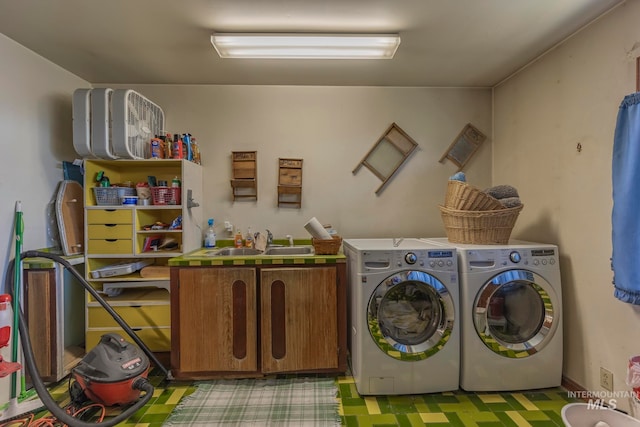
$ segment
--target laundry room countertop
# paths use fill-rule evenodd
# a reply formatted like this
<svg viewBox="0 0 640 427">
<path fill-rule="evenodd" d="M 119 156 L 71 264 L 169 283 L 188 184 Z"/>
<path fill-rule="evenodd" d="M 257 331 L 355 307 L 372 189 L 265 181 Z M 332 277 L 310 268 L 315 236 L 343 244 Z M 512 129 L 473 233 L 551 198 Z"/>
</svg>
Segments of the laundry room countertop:
<svg viewBox="0 0 640 427">
<path fill-rule="evenodd" d="M 247 255 L 221 256 L 207 256 L 206 253 L 212 250 L 209 248 L 202 248 L 191 252 L 168 260 L 168 266 L 180 266 L 184 267 L 197 266 L 215 266 L 238 265 L 316 265 L 346 263 L 346 257 L 342 251 L 334 255 Z"/>
<path fill-rule="evenodd" d="M 33 257 L 31 258 L 24 258 L 22 261 L 23 269 L 50 269 L 55 268 L 57 262 L 49 258 L 39 257 Z M 84 264 L 84 255 L 82 254 L 67 256 L 63 255 L 58 248 L 42 248 L 36 250 L 39 252 L 49 253 L 60 256 L 72 265 Z"/>
</svg>

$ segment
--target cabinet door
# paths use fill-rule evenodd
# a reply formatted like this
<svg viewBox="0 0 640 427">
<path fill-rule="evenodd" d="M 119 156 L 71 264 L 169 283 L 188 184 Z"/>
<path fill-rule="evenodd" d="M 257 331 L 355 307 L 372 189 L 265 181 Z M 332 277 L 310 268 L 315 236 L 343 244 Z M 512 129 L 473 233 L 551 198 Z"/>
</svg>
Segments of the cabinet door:
<svg viewBox="0 0 640 427">
<path fill-rule="evenodd" d="M 58 363 L 57 342 L 60 338 L 57 334 L 56 321 L 56 301 L 55 297 L 56 291 L 56 278 L 54 269 L 40 270 L 30 270 L 25 270 L 25 281 L 26 289 L 25 293 L 27 317 L 30 338 L 35 360 L 40 376 L 46 381 L 58 381 L 55 377 Z"/>
<path fill-rule="evenodd" d="M 334 267 L 309 267 L 305 268 L 273 268 L 261 270 L 261 335 L 262 369 L 263 373 L 323 370 L 330 370 L 338 368 L 338 347 L 336 271 Z"/>
<path fill-rule="evenodd" d="M 204 372 L 257 371 L 256 270 L 254 268 L 179 268 L 178 289 L 172 288 L 172 298 L 177 289 L 177 300 L 172 300 L 172 305 L 177 302 L 177 315 L 172 317 L 172 362 L 180 372 Z"/>
</svg>

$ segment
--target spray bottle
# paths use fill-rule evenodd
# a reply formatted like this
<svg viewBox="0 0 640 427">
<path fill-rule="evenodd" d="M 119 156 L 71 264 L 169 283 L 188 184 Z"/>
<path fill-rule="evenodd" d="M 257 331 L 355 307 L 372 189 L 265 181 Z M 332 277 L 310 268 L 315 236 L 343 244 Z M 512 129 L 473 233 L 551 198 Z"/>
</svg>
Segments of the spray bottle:
<svg viewBox="0 0 640 427">
<path fill-rule="evenodd" d="M 208 221 L 208 226 L 209 226 L 205 233 L 204 240 L 204 247 L 207 248 L 212 248 L 216 246 L 216 235 L 214 229 L 214 219 L 210 218 Z"/>
</svg>

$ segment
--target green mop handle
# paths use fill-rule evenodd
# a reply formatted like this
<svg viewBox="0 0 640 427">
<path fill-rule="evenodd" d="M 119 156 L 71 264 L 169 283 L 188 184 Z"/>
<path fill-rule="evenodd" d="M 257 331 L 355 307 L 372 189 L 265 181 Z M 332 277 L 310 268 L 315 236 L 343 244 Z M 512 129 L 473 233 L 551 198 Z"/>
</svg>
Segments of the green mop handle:
<svg viewBox="0 0 640 427">
<path fill-rule="evenodd" d="M 15 233 L 16 237 L 15 252 L 15 258 L 13 302 L 14 309 L 13 316 L 12 343 L 12 362 L 18 362 L 18 324 L 20 304 L 20 294 L 21 272 L 20 264 L 21 260 L 22 244 L 24 228 L 22 213 L 21 201 L 16 201 Z M 16 397 L 17 372 L 11 373 L 11 399 Z"/>
</svg>

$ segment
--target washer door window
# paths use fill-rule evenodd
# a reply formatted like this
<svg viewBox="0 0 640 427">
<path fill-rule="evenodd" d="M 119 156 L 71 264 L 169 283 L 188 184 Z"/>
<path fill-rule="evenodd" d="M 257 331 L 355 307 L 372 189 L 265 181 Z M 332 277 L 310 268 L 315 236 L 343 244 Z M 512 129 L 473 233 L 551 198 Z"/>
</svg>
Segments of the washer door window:
<svg viewBox="0 0 640 427">
<path fill-rule="evenodd" d="M 418 271 L 403 271 L 386 278 L 376 289 L 370 299 L 368 306 L 368 323 L 371 336 L 380 349 L 389 356 L 399 360 L 416 361 L 426 359 L 441 350 L 450 337 L 454 322 L 454 304 L 450 293 L 440 281 L 427 273 Z"/>
<path fill-rule="evenodd" d="M 513 358 L 527 357 L 539 351 L 550 341 L 557 324 L 551 295 L 552 289 L 548 282 L 538 275 L 527 270 L 511 270 L 501 273 L 493 278 L 480 289 L 476 298 L 474 306 L 474 325 L 479 337 L 489 349 L 502 356 Z"/>
</svg>

